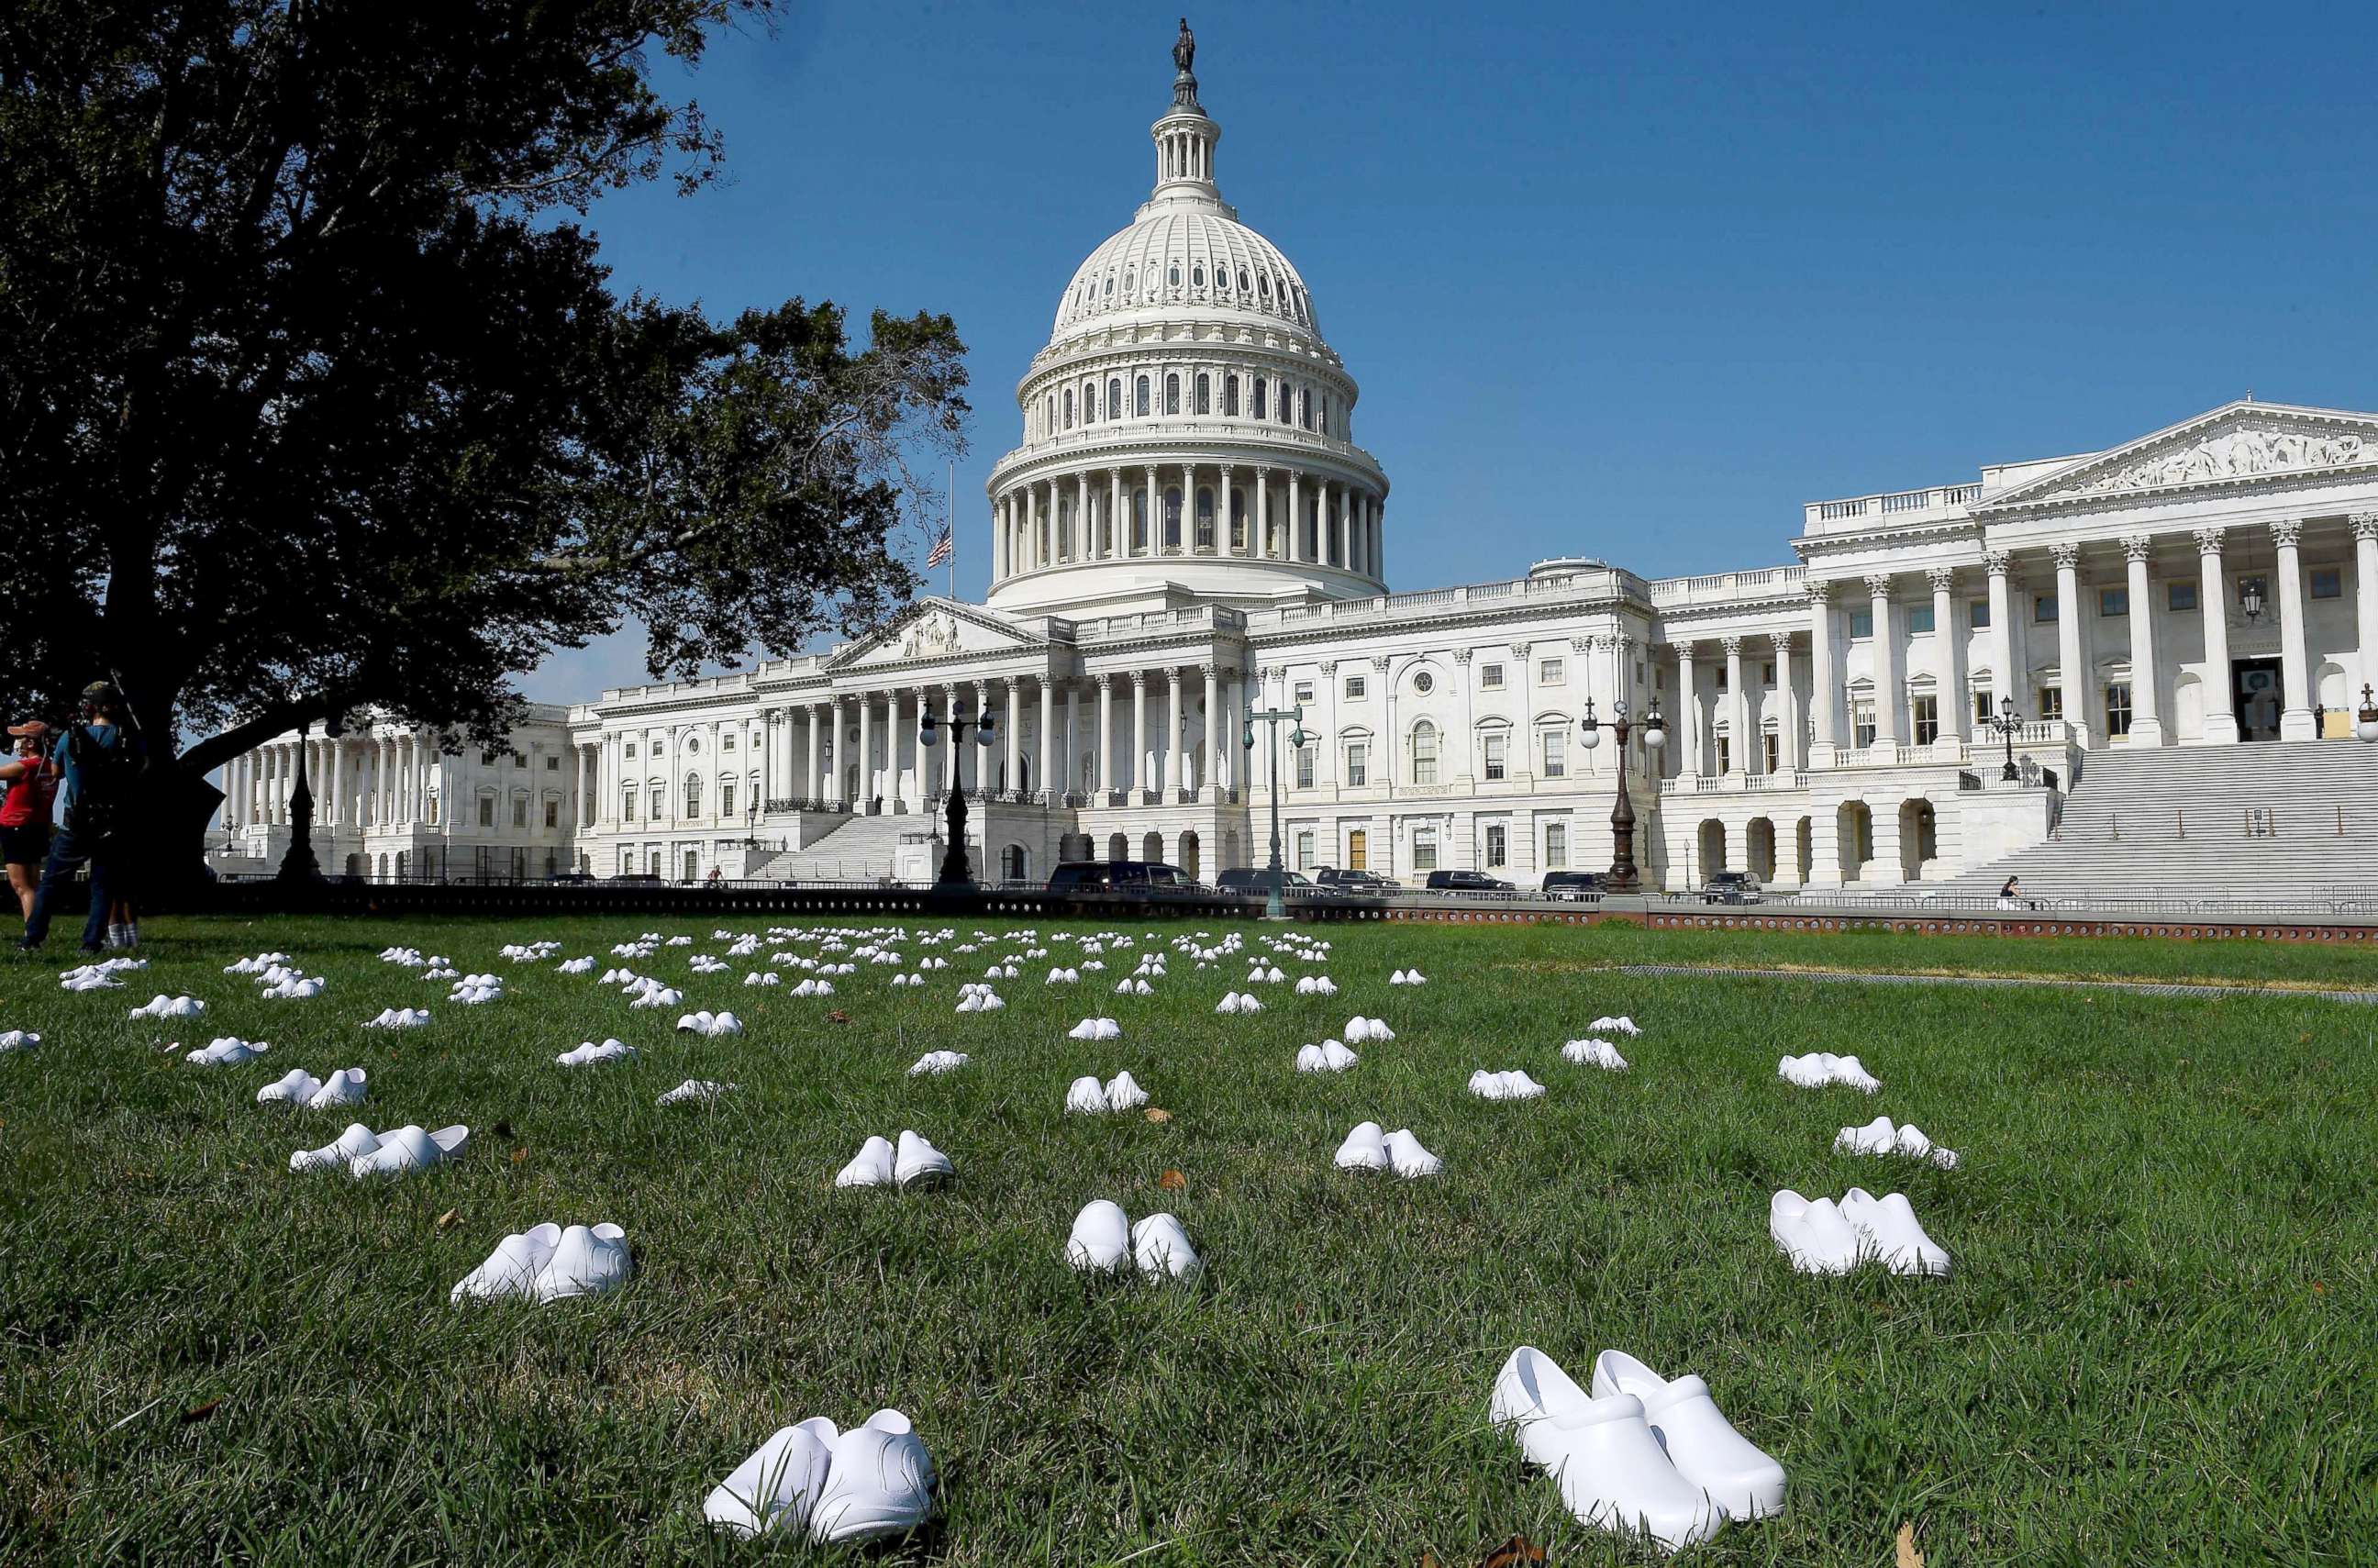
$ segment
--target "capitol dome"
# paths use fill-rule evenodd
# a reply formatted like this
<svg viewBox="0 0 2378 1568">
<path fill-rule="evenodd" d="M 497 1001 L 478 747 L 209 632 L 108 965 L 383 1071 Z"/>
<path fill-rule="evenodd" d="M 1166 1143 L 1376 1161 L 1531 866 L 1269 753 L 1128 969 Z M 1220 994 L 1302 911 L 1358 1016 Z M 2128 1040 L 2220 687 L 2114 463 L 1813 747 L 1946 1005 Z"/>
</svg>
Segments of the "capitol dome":
<svg viewBox="0 0 2378 1568">
<path fill-rule="evenodd" d="M 1222 199 L 1214 174 L 1220 128 L 1199 103 L 1186 30 L 1175 48 L 1173 103 L 1149 128 L 1157 155 L 1156 184 L 1129 225 L 1106 238 L 1073 271 L 1057 304 L 1050 339 L 1017 386 L 1023 442 L 995 464 L 988 487 L 994 518 L 991 605 L 1003 609 L 1095 615 L 1222 603 L 1244 609 L 1381 593 L 1385 473 L 1351 437 L 1358 386 L 1320 334 L 1306 282 L 1283 253 Z"/>
</svg>

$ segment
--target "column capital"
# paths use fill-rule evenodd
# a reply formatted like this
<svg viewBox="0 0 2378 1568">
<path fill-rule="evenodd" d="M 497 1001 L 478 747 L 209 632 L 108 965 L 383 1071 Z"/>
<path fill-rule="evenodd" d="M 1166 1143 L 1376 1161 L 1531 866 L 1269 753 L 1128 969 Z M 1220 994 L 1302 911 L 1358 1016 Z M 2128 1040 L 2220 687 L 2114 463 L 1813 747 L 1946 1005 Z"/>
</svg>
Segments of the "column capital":
<svg viewBox="0 0 2378 1568">
<path fill-rule="evenodd" d="M 1098 671 L 1090 674 L 1089 679 L 1100 693 L 1108 692 L 1115 682 L 1117 677 L 1113 671 Z"/>
<path fill-rule="evenodd" d="M 1983 560 L 1987 575 L 2009 577 L 2014 575 L 2012 553 L 2007 550 L 2000 549 L 1987 551 Z"/>
<path fill-rule="evenodd" d="M 1686 638 L 1672 643 L 1679 660 L 1683 662 L 1693 662 L 1698 657 L 1699 643 L 1694 639 Z"/>
<path fill-rule="evenodd" d="M 1771 642 L 1773 651 L 1779 655 L 1788 656 L 1795 650 L 1798 634 L 1796 631 L 1785 630 L 1771 633 Z"/>
<path fill-rule="evenodd" d="M 1384 655 L 1372 656 L 1371 662 L 1372 666 L 1375 670 L 1383 674 L 1388 670 L 1391 661 L 1390 657 Z"/>
<path fill-rule="evenodd" d="M 1956 571 L 1952 567 L 1936 567 L 1928 570 L 1928 578 L 1930 588 L 1936 594 L 1954 592 Z"/>
<path fill-rule="evenodd" d="M 1320 672 L 1325 678 L 1334 676 L 1337 669 L 1337 661 L 1333 659 L 1324 659 L 1319 666 Z M 1210 672 L 1217 667 L 1209 660 L 1204 668 Z"/>
<path fill-rule="evenodd" d="M 1729 634 L 1721 639 L 1723 650 L 1729 659 L 1738 658 L 1741 653 L 1744 638 L 1738 634 Z"/>
<path fill-rule="evenodd" d="M 1835 585 L 1832 581 L 1810 579 L 1804 582 L 1803 590 L 1812 607 L 1823 607 L 1830 604 Z"/>
<path fill-rule="evenodd" d="M 2219 557 L 2223 552 L 2227 529 L 2221 526 L 2214 525 L 2200 527 L 2192 530 L 2192 537 L 2196 547 L 2201 555 Z"/>
<path fill-rule="evenodd" d="M 2059 571 L 2077 570 L 2080 555 L 2080 545 L 2071 542 L 2050 544 L 2048 550 L 2052 562 Z"/>
<path fill-rule="evenodd" d="M 2129 562 L 2144 563 L 2150 559 L 2154 546 L 2154 537 L 2144 534 L 2133 534 L 2122 537 L 2120 541 L 2125 560 Z"/>
<path fill-rule="evenodd" d="M 2357 541 L 2368 541 L 2378 540 L 2378 513 L 2362 513 L 2350 515 L 2349 522 L 2352 537 Z"/>
<path fill-rule="evenodd" d="M 1129 672 L 1131 682 L 1135 692 L 1144 689 L 1148 682 L 1150 674 L 1147 670 L 1135 669 Z"/>
<path fill-rule="evenodd" d="M 1473 650 L 1468 647 L 1461 647 L 1453 650 L 1452 657 L 1457 665 L 1465 667 L 1472 661 Z"/>
<path fill-rule="evenodd" d="M 1891 595 L 1893 580 L 1892 574 L 1886 573 L 1866 574 L 1862 580 L 1870 597 L 1877 598 L 1886 598 Z"/>
<path fill-rule="evenodd" d="M 2295 549 L 2300 543 L 2302 524 L 2300 519 L 2284 519 L 2272 522 L 2269 525 L 2271 536 L 2276 546 L 2284 549 Z"/>
<path fill-rule="evenodd" d="M 1531 641 L 1516 641 L 1509 645 L 1509 654 L 1516 658 L 1524 659 L 1530 657 L 1533 645 Z"/>
</svg>

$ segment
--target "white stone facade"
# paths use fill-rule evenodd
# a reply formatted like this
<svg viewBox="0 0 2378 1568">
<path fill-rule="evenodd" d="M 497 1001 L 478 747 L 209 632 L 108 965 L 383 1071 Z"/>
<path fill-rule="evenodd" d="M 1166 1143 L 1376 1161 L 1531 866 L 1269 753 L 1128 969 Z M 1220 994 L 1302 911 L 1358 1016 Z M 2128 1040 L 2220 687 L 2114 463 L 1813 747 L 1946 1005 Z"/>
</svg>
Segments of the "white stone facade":
<svg viewBox="0 0 2378 1568">
<path fill-rule="evenodd" d="M 958 753 L 988 875 L 1039 879 L 1060 856 L 1162 858 L 1201 875 L 1265 861 L 1275 765 L 1288 864 L 1361 866 L 1415 881 L 1435 868 L 1484 870 L 1527 887 L 1551 870 L 1606 868 L 1618 759 L 1606 736 L 1616 704 L 1666 718 L 1669 744 L 1626 759 L 1651 879 L 1687 887 L 1716 869 L 1748 869 L 1779 887 L 1871 888 L 1944 879 L 2045 837 L 2056 795 L 2095 749 L 2344 737 L 2378 654 L 2378 416 L 2240 401 L 2102 452 L 1987 467 L 1962 484 L 1808 504 L 1790 566 L 1652 581 L 1589 556 L 1542 562 L 1523 577 L 1403 594 L 1386 592 L 1386 474 L 1351 439 L 1357 385 L 1321 335 L 1303 277 L 1221 200 L 1213 172 L 1219 134 L 1185 73 L 1154 135 L 1159 182 L 1131 224 L 1096 248 L 1065 285 L 1050 342 L 1017 385 L 1023 436 L 989 480 L 992 584 L 984 606 L 928 598 L 864 641 L 718 679 L 610 690 L 515 735 L 525 761 L 438 758 L 409 734 L 315 743 L 314 787 L 334 773 L 325 869 L 633 873 L 879 876 L 923 863 L 954 750 L 918 745 L 919 716 L 995 715 L 996 744 Z M 239 853 L 276 853 L 293 735 L 235 764 L 224 819 Z M 1249 711 L 1291 707 L 1313 739 L 1274 758 L 1272 727 L 1242 744 Z M 2022 782 L 2000 783 L 2001 700 L 2012 703 Z M 1580 743 L 1587 705 L 1605 722 L 1600 748 Z"/>
</svg>

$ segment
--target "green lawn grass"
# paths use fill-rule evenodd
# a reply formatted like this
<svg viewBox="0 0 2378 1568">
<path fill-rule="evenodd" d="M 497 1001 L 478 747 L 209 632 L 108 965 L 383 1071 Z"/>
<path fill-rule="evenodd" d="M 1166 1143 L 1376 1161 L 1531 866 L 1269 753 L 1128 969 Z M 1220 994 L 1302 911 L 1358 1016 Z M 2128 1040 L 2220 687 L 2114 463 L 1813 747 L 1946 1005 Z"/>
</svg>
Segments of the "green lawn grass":
<svg viewBox="0 0 2378 1568">
<path fill-rule="evenodd" d="M 1329 929 L 1334 1000 L 1267 987 L 1259 1017 L 1213 1016 L 1243 963 L 1200 971 L 1177 955 L 1153 998 L 1116 998 L 1105 985 L 1046 988 L 1039 960 L 979 1019 L 950 1009 L 990 950 L 907 992 L 868 965 L 823 1002 L 685 974 L 717 920 L 589 922 L 159 921 L 148 969 L 117 992 L 64 995 L 52 962 L 0 965 L 0 1024 L 48 1037 L 0 1064 L 0 1562 L 549 1562 L 818 1561 L 808 1548 L 713 1538 L 701 1498 L 775 1428 L 812 1414 L 850 1424 L 887 1403 L 913 1417 L 944 1478 L 935 1522 L 874 1560 L 964 1563 L 1467 1563 L 1518 1533 L 1567 1564 L 1645 1561 L 1644 1551 L 1578 1526 L 1483 1417 L 1491 1377 L 1515 1344 L 1539 1345 L 1582 1380 L 1603 1346 L 1707 1378 L 1731 1417 L 1790 1472 L 1788 1514 L 1724 1532 L 1688 1562 L 1887 1564 L 1903 1522 L 1933 1564 L 2348 1562 L 2378 1542 L 2378 1336 L 2372 1308 L 2377 1010 L 2284 995 L 2229 999 L 1624 976 L 1588 967 L 1613 961 L 2103 963 L 2107 973 L 2252 959 L 2252 947 L 1704 939 L 1566 927 Z M 1771 1190 L 1834 1194 L 1901 1188 L 1956 1267 L 1950 1280 L 1794 1275 L 1765 1236 Z M 459 1164 L 388 1184 L 291 1175 L 285 1161 L 351 1118 L 256 1105 L 254 1091 L 283 1071 L 369 1068 L 366 1122 L 474 1128 Z M 446 1292 L 504 1233 L 546 1219 L 621 1224 L 639 1274 L 610 1298 L 454 1310 Z M 496 959 L 501 941 L 549 935 L 593 955 L 645 928 L 698 937 L 637 966 L 748 1020 L 743 1037 L 695 1040 L 582 978 Z M 1084 1283 L 1061 1261 L 1073 1213 L 1095 1196 L 1182 1215 L 1208 1268 L 1196 1289 Z M 829 1178 L 866 1136 L 910 1127 L 952 1154 L 961 1180 L 943 1194 L 836 1193 Z M 1335 1172 L 1335 1145 L 1362 1118 L 1412 1128 L 1447 1172 L 1411 1185 Z M 1833 1155 L 1833 1132 L 1880 1113 L 1916 1122 L 1965 1158 L 1952 1173 Z M 477 1009 L 373 955 L 398 941 L 506 974 L 509 995 Z M 1171 1118 L 1062 1116 L 1068 1081 L 1129 1067 Z M 1341 1077 L 1298 1077 L 1291 1058 L 1359 1009 L 1398 1031 Z M 1855 1050 L 1885 1084 L 1877 1097 L 1781 1085 L 1779 1054 Z M 332 982 L 319 999 L 265 1003 L 223 964 L 271 947 Z M 1626 1075 L 1567 1067 L 1556 1051 L 1603 1011 L 1640 1020 Z M 251 1067 L 187 1069 L 157 1047 L 229 1033 L 273 1042 Z M 1551 1087 L 1542 1102 L 1494 1105 L 1464 1091 L 1475 1067 L 1526 1068 Z M 555 1053 L 612 1034 L 640 1048 L 632 1064 L 561 1070 Z M 655 1108 L 653 1097 L 691 1076 L 741 1085 L 714 1107 Z M 158 990 L 209 999 L 196 1025 L 125 1019 Z M 395 1036 L 356 1027 L 385 1006 L 427 1005 L 432 1026 Z M 910 1080 L 908 1063 L 941 1045 L 974 1057 L 949 1078 Z M 1073 1043 L 1063 1030 L 1094 1011 L 1122 1020 L 1121 1043 Z M 1430 984 L 1390 988 L 1388 971 L 1415 964 Z"/>
</svg>

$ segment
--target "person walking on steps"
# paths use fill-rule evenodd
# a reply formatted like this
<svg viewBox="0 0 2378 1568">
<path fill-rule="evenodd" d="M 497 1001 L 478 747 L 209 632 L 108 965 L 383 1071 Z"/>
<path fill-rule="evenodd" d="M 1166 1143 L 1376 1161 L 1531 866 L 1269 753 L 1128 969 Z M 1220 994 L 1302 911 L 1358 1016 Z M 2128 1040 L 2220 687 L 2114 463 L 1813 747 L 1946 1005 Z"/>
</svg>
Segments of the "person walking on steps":
<svg viewBox="0 0 2378 1568">
<path fill-rule="evenodd" d="M 80 950 L 97 956 L 107 947 L 137 945 L 137 929 L 110 920 L 125 893 L 133 806 L 147 755 L 142 739 L 128 722 L 121 692 L 110 681 L 96 681 L 83 691 L 78 721 L 69 726 L 50 750 L 49 766 L 63 778 L 64 827 L 54 836 L 18 948 L 36 951 L 46 937 L 54 898 L 79 866 L 90 866 L 90 905 Z"/>
</svg>

